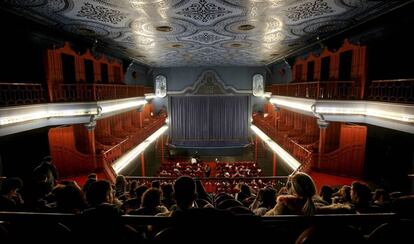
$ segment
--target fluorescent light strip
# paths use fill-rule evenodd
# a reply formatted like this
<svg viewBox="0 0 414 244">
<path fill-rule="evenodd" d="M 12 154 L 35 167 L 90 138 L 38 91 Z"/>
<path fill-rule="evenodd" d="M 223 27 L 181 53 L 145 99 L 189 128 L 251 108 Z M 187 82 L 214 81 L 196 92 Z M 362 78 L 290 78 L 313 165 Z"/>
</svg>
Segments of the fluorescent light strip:
<svg viewBox="0 0 414 244">
<path fill-rule="evenodd" d="M 147 94 L 143 94 L 145 95 L 145 99 L 148 100 L 156 98 L 156 95 L 153 93 L 149 93 Z"/>
<path fill-rule="evenodd" d="M 316 113 L 325 114 L 333 114 L 352 115 L 364 115 L 365 113 L 365 108 L 359 107 L 354 108 L 350 107 L 326 107 L 322 105 L 318 105 L 317 103 L 316 108 Z"/>
<path fill-rule="evenodd" d="M 274 152 L 284 160 L 290 168 L 294 171 L 302 164 L 299 162 L 281 147 L 257 127 L 255 125 L 251 125 L 251 128 L 254 133 L 261 138 L 261 140 L 265 142 L 272 150 Z"/>
<path fill-rule="evenodd" d="M 411 115 L 399 113 L 390 112 L 381 110 L 373 109 L 368 108 L 365 114 L 369 116 L 377 117 L 394 120 L 398 120 L 400 121 L 414 123 L 414 115 Z"/>
<path fill-rule="evenodd" d="M 401 121 L 403 122 L 414 123 L 414 115 L 409 114 L 405 113 L 401 113 L 392 111 L 388 111 L 385 109 L 381 109 L 370 107 L 370 104 L 365 102 L 365 103 L 358 102 L 354 103 L 346 103 L 343 107 L 337 106 L 333 106 L 329 104 L 315 102 L 316 109 L 316 113 L 324 115 L 360 115 L 369 116 L 387 119 Z M 270 102 L 277 105 L 300 110 L 308 112 L 312 112 L 311 106 L 315 101 L 293 101 L 288 99 L 275 98 L 271 98 Z"/>
<path fill-rule="evenodd" d="M 168 125 L 164 125 L 141 143 L 117 160 L 115 162 L 112 166 L 116 174 L 117 174 L 135 159 L 143 152 L 144 152 L 147 147 L 160 136 L 168 129 Z"/>
<path fill-rule="evenodd" d="M 312 111 L 311 107 L 313 103 L 311 102 L 292 101 L 288 101 L 285 99 L 275 98 L 271 98 L 270 101 L 270 103 L 282 106 L 289 107 L 295 109 L 304 110 L 302 111 L 312 112 Z"/>
<path fill-rule="evenodd" d="M 271 92 L 266 92 L 261 96 L 265 98 L 270 98 L 272 94 Z"/>
<path fill-rule="evenodd" d="M 405 114 L 396 112 L 391 112 L 379 109 L 360 107 L 355 106 L 354 108 L 350 107 L 340 108 L 342 107 L 325 107 L 322 105 L 317 105 L 316 108 L 316 112 L 319 113 L 323 114 L 346 115 L 362 115 L 382 118 L 400 121 L 413 123 L 414 121 L 414 115 Z"/>
<path fill-rule="evenodd" d="M 147 103 L 147 101 L 143 100 L 139 100 L 135 101 L 131 101 L 125 102 L 119 104 L 111 105 L 105 105 L 103 104 L 101 105 L 103 114 L 112 112 L 125 109 L 136 107 L 138 107 Z"/>
<path fill-rule="evenodd" d="M 77 116 L 94 115 L 98 114 L 96 109 L 91 110 L 79 109 L 77 110 L 72 110 L 50 111 L 44 111 L 33 113 L 27 113 L 25 114 L 6 117 L 0 118 L 0 126 L 11 124 L 24 122 L 33 120 L 50 118 L 55 117 L 66 117 Z"/>
</svg>

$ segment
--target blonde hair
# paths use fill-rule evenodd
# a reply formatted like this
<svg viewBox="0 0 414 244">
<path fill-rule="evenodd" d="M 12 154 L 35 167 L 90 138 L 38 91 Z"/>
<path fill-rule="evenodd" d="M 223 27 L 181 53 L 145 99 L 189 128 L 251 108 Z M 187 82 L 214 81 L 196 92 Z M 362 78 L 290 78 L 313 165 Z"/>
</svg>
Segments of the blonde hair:
<svg viewBox="0 0 414 244">
<path fill-rule="evenodd" d="M 313 202 L 313 197 L 316 193 L 316 189 L 315 184 L 312 179 L 308 174 L 301 172 L 299 172 L 294 175 L 293 176 L 291 180 L 291 187 L 292 193 L 306 200 L 306 201 L 302 209 L 303 214 L 306 215 L 313 215 L 315 212 L 316 208 Z"/>
</svg>

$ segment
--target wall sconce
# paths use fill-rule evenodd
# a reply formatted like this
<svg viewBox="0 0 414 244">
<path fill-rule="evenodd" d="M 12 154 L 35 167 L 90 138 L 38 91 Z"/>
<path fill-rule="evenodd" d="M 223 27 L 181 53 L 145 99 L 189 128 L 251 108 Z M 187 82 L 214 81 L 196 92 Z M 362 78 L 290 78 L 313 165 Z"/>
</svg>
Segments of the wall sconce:
<svg viewBox="0 0 414 244">
<path fill-rule="evenodd" d="M 264 95 L 264 80 L 263 75 L 259 74 L 255 74 L 253 77 L 253 95 L 259 97 Z"/>
<path fill-rule="evenodd" d="M 155 93 L 157 97 L 165 97 L 167 93 L 166 78 L 166 77 L 162 75 L 157 75 L 155 79 Z"/>
</svg>

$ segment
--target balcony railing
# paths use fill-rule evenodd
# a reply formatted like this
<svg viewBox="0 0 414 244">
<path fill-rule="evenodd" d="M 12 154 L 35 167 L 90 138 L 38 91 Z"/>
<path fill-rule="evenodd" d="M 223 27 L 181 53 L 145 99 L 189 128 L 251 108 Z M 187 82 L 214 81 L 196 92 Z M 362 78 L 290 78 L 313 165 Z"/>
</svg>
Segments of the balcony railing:
<svg viewBox="0 0 414 244">
<path fill-rule="evenodd" d="M 42 103 L 47 101 L 45 92 L 41 84 L 31 83 L 0 83 L 0 106 L 10 106 L 21 105 Z"/>
<path fill-rule="evenodd" d="M 144 96 L 145 93 L 150 93 L 154 90 L 151 87 L 109 84 L 87 84 L 83 83 L 75 84 L 60 84 L 53 88 L 48 97 L 48 93 L 42 86 L 40 83 L 0 83 L 0 107 L 11 106 L 34 104 L 49 102 L 85 102 L 118 99 Z"/>
<path fill-rule="evenodd" d="M 144 86 L 113 85 L 105 84 L 61 84 L 53 89 L 53 96 L 52 100 L 58 102 L 67 102 L 90 101 L 95 101 L 117 99 L 126 98 L 131 97 L 144 96 L 145 90 Z"/>
<path fill-rule="evenodd" d="M 414 79 L 397 79 L 393 80 L 373 80 L 369 88 L 369 93 L 367 99 L 371 100 L 387 102 L 408 103 L 414 103 Z"/>
<path fill-rule="evenodd" d="M 283 84 L 275 84 L 267 86 L 266 90 L 270 92 L 274 95 L 287 96 L 306 98 L 317 99 L 358 99 L 360 92 L 360 88 L 356 86 L 354 81 L 320 81 L 316 82 L 306 82 Z"/>
<path fill-rule="evenodd" d="M 334 99 L 353 100 L 363 98 L 368 100 L 385 102 L 406 103 L 414 103 L 414 79 L 396 79 L 392 80 L 373 80 L 365 94 L 361 94 L 361 87 L 357 86 L 354 81 L 328 81 L 306 82 L 283 84 L 273 84 L 266 87 L 266 91 L 270 92 L 274 95 L 297 97 L 315 99 Z"/>
<path fill-rule="evenodd" d="M 270 126 L 266 120 L 256 116 L 253 120 L 253 123 L 272 139 L 282 147 L 302 164 L 302 171 L 306 171 L 312 162 L 313 156 L 315 153 L 309 148 L 305 145 L 300 144 L 297 139 L 303 137 L 303 133 L 300 137 L 296 137 L 288 134 L 288 130 L 281 130 L 280 128 L 276 129 L 275 127 Z M 312 143 L 307 142 L 307 144 L 311 145 L 316 142 L 310 142 Z"/>
</svg>

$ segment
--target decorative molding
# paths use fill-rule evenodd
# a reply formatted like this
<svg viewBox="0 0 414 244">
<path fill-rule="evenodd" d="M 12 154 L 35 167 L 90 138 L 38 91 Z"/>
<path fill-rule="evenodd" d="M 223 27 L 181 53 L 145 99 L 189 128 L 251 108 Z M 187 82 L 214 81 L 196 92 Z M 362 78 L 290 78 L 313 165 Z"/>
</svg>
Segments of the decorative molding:
<svg viewBox="0 0 414 244">
<path fill-rule="evenodd" d="M 201 73 L 199 77 L 193 85 L 187 87 L 180 91 L 168 91 L 168 95 L 211 95 L 215 94 L 224 95 L 251 94 L 252 90 L 239 90 L 231 86 L 226 85 L 224 81 L 220 77 L 214 70 L 206 70 Z"/>
</svg>

